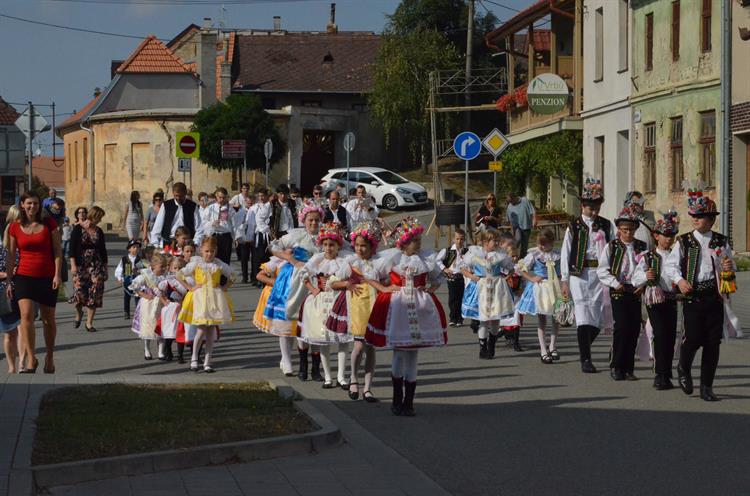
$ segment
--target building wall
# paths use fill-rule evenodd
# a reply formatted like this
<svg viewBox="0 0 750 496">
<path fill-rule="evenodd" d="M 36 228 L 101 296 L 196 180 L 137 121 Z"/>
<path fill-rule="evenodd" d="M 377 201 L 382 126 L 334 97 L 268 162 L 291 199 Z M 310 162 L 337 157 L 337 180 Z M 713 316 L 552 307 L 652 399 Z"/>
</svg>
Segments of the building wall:
<svg viewBox="0 0 750 496">
<path fill-rule="evenodd" d="M 632 64 L 633 88 L 631 98 L 634 120 L 632 159 L 634 173 L 632 179 L 634 189 L 645 190 L 644 165 L 644 124 L 654 122 L 656 133 L 656 192 L 645 192 L 648 209 L 657 213 L 675 206 L 683 219 L 687 220 L 685 191 L 671 191 L 670 181 L 672 153 L 670 147 L 671 125 L 670 118 L 683 116 L 683 160 L 686 180 L 694 181 L 698 177 L 700 158 L 700 111 L 716 110 L 716 142 L 715 153 L 717 186 L 706 193 L 719 202 L 722 169 L 721 152 L 721 139 L 722 131 L 720 97 L 721 29 L 721 2 L 712 2 L 711 31 L 711 51 L 703 52 L 701 46 L 701 2 L 697 0 L 681 0 L 680 5 L 680 41 L 679 60 L 673 62 L 672 49 L 672 0 L 632 0 Z M 651 71 L 646 69 L 646 16 L 653 13 L 653 62 Z M 689 229 L 687 222 L 683 222 L 681 230 Z"/>
<path fill-rule="evenodd" d="M 750 243 L 748 238 L 750 223 L 750 185 L 747 180 L 750 176 L 748 150 L 750 143 L 750 68 L 750 40 L 743 42 L 738 31 L 742 28 L 750 29 L 750 6 L 742 7 L 739 2 L 732 2 L 732 28 L 730 32 L 732 47 L 732 74 L 731 95 L 732 105 L 730 117 L 731 135 L 730 147 L 732 198 L 732 239 L 734 249 L 738 251 L 750 251 Z"/>
<path fill-rule="evenodd" d="M 750 101 L 750 62 L 750 40 L 744 41 L 740 38 L 739 29 L 742 28 L 750 29 L 750 6 L 742 7 L 738 1 L 732 1 L 732 27 L 731 31 L 732 53 L 732 104 Z"/>
<path fill-rule="evenodd" d="M 97 114 L 125 110 L 137 110 L 173 108 L 200 108 L 198 93 L 198 80 L 191 75 L 186 74 L 120 74 L 118 80 L 97 112 Z"/>
<path fill-rule="evenodd" d="M 231 171 L 215 171 L 193 158 L 192 174 L 178 172 L 174 148 L 175 132 L 188 130 L 193 122 L 184 120 L 159 121 L 141 120 L 123 121 L 94 123 L 92 127 L 95 136 L 94 167 L 94 203 L 106 210 L 103 224 L 112 224 L 115 229 L 120 225 L 124 208 L 132 190 L 140 191 L 145 213 L 152 195 L 159 187 L 165 191 L 168 199 L 171 195 L 171 185 L 178 181 L 184 181 L 197 197 L 198 191 L 212 191 L 218 186 L 231 186 Z M 82 140 L 89 135 L 83 131 L 76 131 L 64 134 L 65 154 L 71 153 L 66 158 L 66 201 L 72 207 L 91 204 L 91 186 L 90 175 L 84 178 L 82 172 Z"/>
</svg>

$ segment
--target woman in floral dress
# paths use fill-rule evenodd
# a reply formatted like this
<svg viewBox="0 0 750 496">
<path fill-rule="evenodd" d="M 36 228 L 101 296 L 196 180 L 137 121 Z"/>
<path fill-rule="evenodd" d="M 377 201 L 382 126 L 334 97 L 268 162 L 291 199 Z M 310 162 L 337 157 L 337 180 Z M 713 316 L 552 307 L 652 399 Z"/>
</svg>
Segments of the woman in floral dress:
<svg viewBox="0 0 750 496">
<path fill-rule="evenodd" d="M 108 277 L 107 268 L 107 253 L 105 244 L 104 233 L 98 225 L 105 213 L 103 209 L 95 206 L 89 211 L 87 220 L 81 224 L 75 226 L 71 234 L 70 262 L 75 291 L 69 302 L 76 306 L 76 315 L 75 328 L 79 327 L 82 319 L 83 307 L 87 309 L 86 331 L 95 332 L 93 321 L 96 310 L 102 306 L 104 284 Z"/>
</svg>

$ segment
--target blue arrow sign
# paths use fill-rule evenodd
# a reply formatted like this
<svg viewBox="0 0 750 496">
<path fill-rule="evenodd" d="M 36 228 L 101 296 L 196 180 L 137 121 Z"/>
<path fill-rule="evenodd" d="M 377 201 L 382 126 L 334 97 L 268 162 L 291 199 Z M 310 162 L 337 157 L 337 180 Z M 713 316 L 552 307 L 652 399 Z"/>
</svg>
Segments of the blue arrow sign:
<svg viewBox="0 0 750 496">
<path fill-rule="evenodd" d="M 472 160 L 480 154 L 482 146 L 480 138 L 474 132 L 461 132 L 454 140 L 453 146 L 455 155 L 463 160 Z"/>
</svg>

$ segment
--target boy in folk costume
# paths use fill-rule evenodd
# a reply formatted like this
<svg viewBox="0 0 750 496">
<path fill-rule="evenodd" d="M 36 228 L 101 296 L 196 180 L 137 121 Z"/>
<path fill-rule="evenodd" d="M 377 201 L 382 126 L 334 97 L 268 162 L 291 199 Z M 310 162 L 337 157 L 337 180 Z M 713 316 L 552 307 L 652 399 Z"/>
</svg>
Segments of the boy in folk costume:
<svg viewBox="0 0 750 496">
<path fill-rule="evenodd" d="M 634 374 L 634 357 L 641 326 L 641 290 L 632 284 L 636 266 L 647 250 L 646 243 L 634 238 L 639 225 L 639 218 L 630 206 L 626 206 L 621 211 L 615 221 L 618 230 L 617 237 L 608 243 L 600 254 L 597 275 L 601 283 L 609 287 L 611 303 L 614 320 L 614 328 L 610 367 L 610 375 L 614 381 L 637 380 Z"/>
<path fill-rule="evenodd" d="M 140 240 L 134 239 L 128 242 L 127 247 L 127 254 L 122 257 L 115 271 L 115 278 L 122 284 L 124 292 L 124 315 L 125 319 L 130 319 L 131 315 L 130 310 L 131 306 L 130 303 L 131 297 L 135 297 L 135 305 L 137 306 L 139 299 L 129 288 L 134 278 L 137 277 L 142 267 L 140 251 L 141 245 Z"/>
<path fill-rule="evenodd" d="M 700 386 L 700 397 L 706 401 L 717 401 L 712 388 L 719 357 L 719 350 L 723 332 L 725 312 L 725 296 L 735 291 L 734 276 L 735 267 L 727 237 L 712 230 L 718 214 L 715 202 L 703 195 L 700 185 L 696 188 L 688 188 L 688 212 L 691 217 L 694 230 L 681 235 L 667 258 L 667 270 L 672 279 L 686 299 L 683 305 L 684 329 L 677 372 L 680 388 L 688 395 L 693 393 L 692 363 L 698 348 L 703 347 L 701 363 Z"/>
<path fill-rule="evenodd" d="M 636 216 L 638 222 L 637 229 L 634 236 L 636 240 L 644 242 L 649 250 L 654 246 L 654 240 L 652 234 L 652 230 L 645 220 L 645 200 L 641 192 L 637 191 L 631 191 L 626 194 L 626 196 L 622 207 L 629 207 L 634 215 Z"/>
<path fill-rule="evenodd" d="M 598 215 L 603 199 L 601 181 L 586 177 L 581 198 L 581 207 L 582 215 L 573 221 L 566 231 L 561 252 L 562 293 L 567 297 L 571 296 L 575 305 L 575 316 L 581 365 L 583 373 L 597 373 L 591 359 L 591 346 L 603 326 L 610 324 L 604 316 L 610 311 L 605 306 L 605 294 L 596 272 L 599 256 L 608 242 L 614 239 L 614 229 L 610 221 Z"/>
<path fill-rule="evenodd" d="M 463 325 L 463 319 L 461 313 L 461 306 L 465 284 L 464 277 L 461 271 L 462 260 L 468 250 L 465 246 L 466 235 L 464 230 L 457 228 L 454 237 L 454 242 L 442 260 L 438 262 L 445 276 L 447 283 L 449 295 L 449 326 L 456 327 Z"/>
<path fill-rule="evenodd" d="M 657 221 L 653 229 L 653 235 L 656 241 L 656 246 L 647 252 L 638 264 L 633 280 L 633 286 L 644 287 L 643 298 L 653 330 L 654 361 L 655 377 L 653 385 L 657 390 L 672 390 L 672 365 L 676 336 L 677 314 L 677 303 L 675 289 L 668 274 L 666 261 L 671 251 L 678 229 L 678 222 L 675 211 L 668 211 Z"/>
</svg>

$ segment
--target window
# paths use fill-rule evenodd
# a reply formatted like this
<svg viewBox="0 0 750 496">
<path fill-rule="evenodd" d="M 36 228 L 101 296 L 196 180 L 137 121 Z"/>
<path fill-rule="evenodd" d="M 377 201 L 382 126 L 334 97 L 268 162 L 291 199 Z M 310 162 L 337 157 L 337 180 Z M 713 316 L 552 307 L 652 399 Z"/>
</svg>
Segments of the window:
<svg viewBox="0 0 750 496">
<path fill-rule="evenodd" d="M 79 142 L 75 140 L 74 147 L 74 156 L 73 154 L 74 162 L 74 178 L 77 182 L 78 178 L 78 167 L 80 151 L 79 148 Z"/>
<path fill-rule="evenodd" d="M 388 184 L 403 184 L 409 182 L 409 181 L 402 177 L 390 171 L 384 170 L 386 171 L 378 172 L 374 173 L 375 177 Z"/>
<path fill-rule="evenodd" d="M 716 160 L 715 137 L 716 126 L 715 117 L 715 111 L 711 110 L 700 114 L 701 118 L 701 126 L 699 142 L 700 150 L 700 173 L 707 187 L 716 187 Z"/>
<path fill-rule="evenodd" d="M 307 107 L 316 107 L 314 108 L 322 107 L 322 102 L 319 100 L 302 100 L 302 106 Z"/>
<path fill-rule="evenodd" d="M 679 60 L 680 50 L 680 0 L 672 1 L 672 27 L 671 38 L 672 60 L 677 61 Z"/>
<path fill-rule="evenodd" d="M 363 112 L 367 111 L 367 104 L 365 103 L 353 103 L 351 106 L 352 110 L 359 112 Z"/>
<path fill-rule="evenodd" d="M 603 15 L 603 8 L 596 9 L 595 22 L 595 70 L 594 81 L 597 82 L 603 80 L 603 22 L 604 24 Z"/>
<path fill-rule="evenodd" d="M 629 38 L 628 40 L 629 20 L 629 15 L 628 0 L 620 0 L 619 5 L 619 30 L 618 34 L 619 50 L 619 71 L 626 71 L 628 68 Z"/>
<path fill-rule="evenodd" d="M 70 143 L 68 143 L 67 148 L 66 161 L 68 165 L 68 180 L 71 181 L 73 180 L 73 160 L 72 147 Z"/>
<path fill-rule="evenodd" d="M 684 175 L 683 146 L 683 118 L 680 116 L 671 119 L 671 134 L 670 141 L 671 163 L 671 191 L 675 192 L 682 191 L 683 187 Z"/>
<path fill-rule="evenodd" d="M 645 53 L 645 70 L 648 71 L 652 70 L 653 66 L 653 13 L 651 13 L 646 15 L 646 30 Z"/>
<path fill-rule="evenodd" d="M 650 123 L 644 124 L 644 190 L 647 192 L 652 193 L 656 191 L 656 126 L 654 122 Z"/>
<path fill-rule="evenodd" d="M 594 157 L 595 177 L 602 178 L 602 194 L 604 194 L 604 178 L 605 150 L 605 136 L 600 136 L 595 138 L 594 145 Z"/>
<path fill-rule="evenodd" d="M 712 48 L 711 43 L 711 13 L 713 0 L 702 0 L 701 25 L 701 48 L 703 52 L 710 52 Z"/>
<path fill-rule="evenodd" d="M 88 142 L 87 138 L 83 138 L 82 147 L 82 158 L 83 156 L 82 165 L 82 175 L 83 179 L 86 179 L 88 175 L 88 149 L 87 142 Z"/>
</svg>

